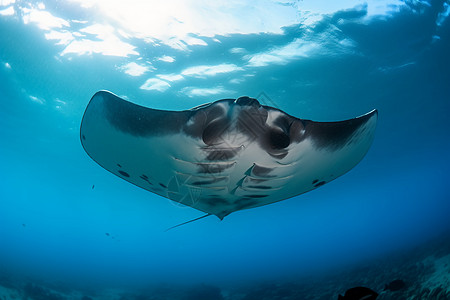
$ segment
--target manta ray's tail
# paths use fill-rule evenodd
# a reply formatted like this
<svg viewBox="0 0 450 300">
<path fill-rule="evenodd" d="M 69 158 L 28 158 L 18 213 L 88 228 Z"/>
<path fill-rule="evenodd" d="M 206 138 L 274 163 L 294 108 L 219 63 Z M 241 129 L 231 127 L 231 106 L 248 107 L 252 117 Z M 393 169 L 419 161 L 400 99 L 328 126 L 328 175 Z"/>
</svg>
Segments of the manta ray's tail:
<svg viewBox="0 0 450 300">
<path fill-rule="evenodd" d="M 167 229 L 164 231 L 166 232 L 177 227 L 193 222 L 209 216 L 213 214 L 207 213 L 209 214 L 204 215 L 194 219 L 178 224 Z"/>
</svg>

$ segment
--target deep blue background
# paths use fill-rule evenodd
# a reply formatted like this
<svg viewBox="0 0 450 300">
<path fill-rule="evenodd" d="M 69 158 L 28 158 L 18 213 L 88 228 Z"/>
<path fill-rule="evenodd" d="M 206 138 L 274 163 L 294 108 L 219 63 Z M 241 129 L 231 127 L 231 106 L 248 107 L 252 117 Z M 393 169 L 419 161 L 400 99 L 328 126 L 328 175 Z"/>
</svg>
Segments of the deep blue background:
<svg viewBox="0 0 450 300">
<path fill-rule="evenodd" d="M 116 67 L 134 59 L 99 55 L 60 57 L 61 47 L 45 39 L 40 29 L 15 17 L 0 16 L 0 269 L 19 275 L 59 280 L 80 284 L 131 286 L 155 282 L 195 283 L 206 282 L 220 284 L 308 275 L 337 270 L 398 250 L 408 249 L 450 230 L 450 195 L 449 182 L 450 160 L 450 23 L 448 19 L 437 25 L 438 16 L 446 7 L 445 1 L 431 1 L 429 5 L 407 3 L 409 8 L 369 22 L 358 22 L 365 15 L 364 6 L 327 16 L 307 35 L 326 49 L 318 55 L 248 70 L 253 76 L 232 88 L 231 92 L 205 97 L 188 97 L 179 92 L 187 85 L 214 86 L 221 82 L 225 85 L 239 73 L 219 74 L 212 79 L 191 78 L 175 83 L 165 93 L 138 89 L 145 79 L 124 74 Z M 79 141 L 79 126 L 84 109 L 92 95 L 103 88 L 141 104 L 164 109 L 185 109 L 222 98 L 234 98 L 243 95 L 258 97 L 263 91 L 270 99 L 270 103 L 297 117 L 322 121 L 347 119 L 378 108 L 379 120 L 374 144 L 362 162 L 349 173 L 315 191 L 278 203 L 232 214 L 221 221 L 212 217 L 164 233 L 166 228 L 201 215 L 197 210 L 181 207 L 121 180 L 94 163 L 84 152 Z M 234 47 L 243 47 L 254 54 L 306 36 L 306 32 L 298 26 L 290 26 L 281 34 L 230 35 L 207 47 L 193 46 L 188 54 L 181 54 L 170 47 L 138 48 L 149 58 L 164 55 L 177 56 L 176 62 L 170 65 L 154 61 L 159 73 L 172 73 L 189 66 L 228 63 L 243 65 L 243 57 L 227 51 Z M 338 51 L 335 44 L 329 44 L 331 27 L 340 29 L 331 34 L 354 41 L 353 51 Z M 263 96 L 261 102 L 269 101 Z"/>
</svg>

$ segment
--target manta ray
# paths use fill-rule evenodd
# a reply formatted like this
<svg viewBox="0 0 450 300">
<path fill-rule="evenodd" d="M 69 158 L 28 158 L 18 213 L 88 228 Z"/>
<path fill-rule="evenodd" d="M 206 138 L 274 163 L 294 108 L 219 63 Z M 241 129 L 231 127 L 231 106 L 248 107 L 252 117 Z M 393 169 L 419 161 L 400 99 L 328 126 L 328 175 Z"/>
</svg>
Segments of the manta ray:
<svg viewBox="0 0 450 300">
<path fill-rule="evenodd" d="M 248 97 L 220 100 L 182 111 L 158 110 L 134 104 L 107 91 L 98 91 L 91 99 L 84 113 L 80 129 L 80 137 L 83 148 L 91 158 L 106 170 L 137 186 L 181 204 L 186 205 L 206 213 L 203 217 L 213 215 L 221 219 L 234 212 L 261 206 L 291 198 L 322 186 L 349 171 L 364 157 L 373 141 L 377 118 L 376 109 L 357 118 L 336 122 L 316 122 L 294 117 L 277 108 L 262 105 L 255 99 Z"/>
</svg>

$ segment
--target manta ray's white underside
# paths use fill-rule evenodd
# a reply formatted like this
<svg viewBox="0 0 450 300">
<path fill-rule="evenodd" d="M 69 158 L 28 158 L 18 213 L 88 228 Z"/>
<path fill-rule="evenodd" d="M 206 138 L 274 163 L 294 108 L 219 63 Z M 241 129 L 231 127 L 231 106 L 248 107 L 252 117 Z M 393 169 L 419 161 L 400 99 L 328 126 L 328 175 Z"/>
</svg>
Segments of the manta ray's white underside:
<svg viewBox="0 0 450 300">
<path fill-rule="evenodd" d="M 361 117 L 339 122 L 316 122 L 295 118 L 275 108 L 260 105 L 257 100 L 245 97 L 221 100 L 185 111 L 166 111 L 147 108 L 131 103 L 105 91 L 100 91 L 94 95 L 86 109 L 81 126 L 81 141 L 85 150 L 91 158 L 108 171 L 142 188 L 172 200 L 216 216 L 221 219 L 235 211 L 261 206 L 293 197 L 319 187 L 352 169 L 364 156 L 372 143 L 378 115 L 375 110 Z"/>
</svg>

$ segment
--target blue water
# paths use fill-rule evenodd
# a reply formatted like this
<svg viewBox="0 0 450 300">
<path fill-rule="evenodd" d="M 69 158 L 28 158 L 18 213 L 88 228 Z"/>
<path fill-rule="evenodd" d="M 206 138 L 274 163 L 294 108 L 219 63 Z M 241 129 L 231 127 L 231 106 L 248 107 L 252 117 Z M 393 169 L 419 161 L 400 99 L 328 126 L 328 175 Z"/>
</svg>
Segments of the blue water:
<svg viewBox="0 0 450 300">
<path fill-rule="evenodd" d="M 199 29 L 189 34 L 192 19 L 174 22 L 189 33 L 180 35 L 170 31 L 150 39 L 158 27 L 144 38 L 102 10 L 102 6 L 83 7 L 77 2 L 4 1 L 0 9 L 0 74 L 0 270 L 21 277 L 60 281 L 78 286 L 109 287 L 140 287 L 153 283 L 234 285 L 238 283 L 299 277 L 338 271 L 395 251 L 406 251 L 450 230 L 450 195 L 449 182 L 450 160 L 450 38 L 449 1 L 394 1 L 383 14 L 369 15 L 370 4 L 345 6 L 323 13 L 322 19 L 307 23 L 303 20 L 302 2 L 292 4 L 269 2 L 280 8 L 255 19 L 259 9 L 246 7 L 251 15 L 245 22 L 263 26 L 261 30 L 236 27 L 231 23 L 242 17 L 243 11 L 235 7 L 224 11 L 231 19 L 229 32 L 204 33 Z M 90 98 L 97 90 L 109 90 L 133 102 L 153 108 L 181 110 L 220 99 L 248 95 L 297 117 L 319 121 L 343 120 L 357 116 L 376 108 L 380 113 L 374 142 L 366 157 L 350 172 L 314 191 L 277 203 L 231 214 L 221 221 L 212 216 L 167 232 L 170 226 L 198 217 L 202 213 L 143 190 L 107 172 L 88 157 L 79 141 L 79 127 L 84 110 Z M 293 9 L 292 22 L 282 25 L 283 16 L 276 18 L 275 30 L 264 22 L 270 13 L 281 14 Z M 82 29 L 94 24 L 109 25 L 113 32 L 100 34 L 93 29 Z M 128 63 L 140 64 L 144 71 L 126 72 Z M 72 36 L 67 41 L 51 37 L 55 32 Z M 207 18 L 206 8 L 193 5 L 193 11 L 204 9 L 203 16 Z"/>
</svg>

